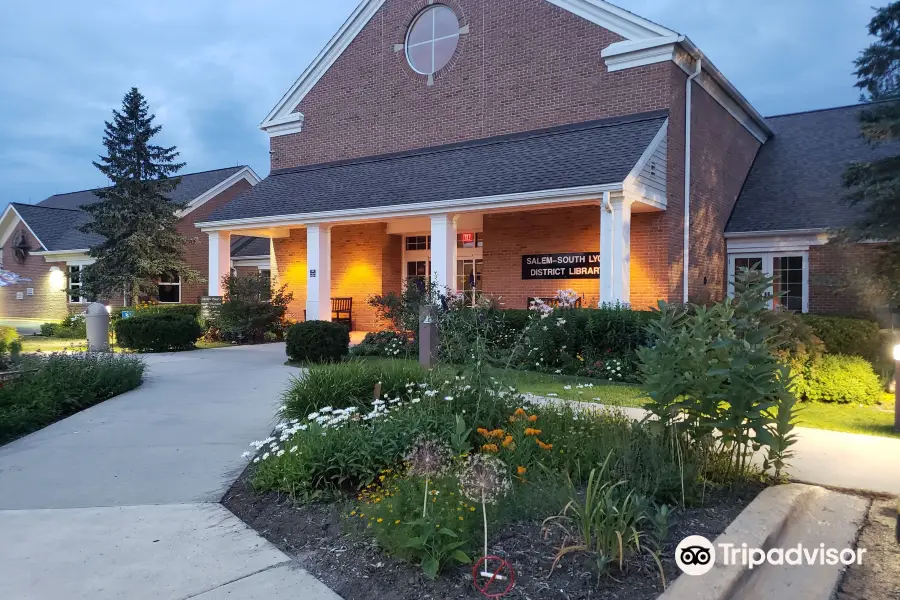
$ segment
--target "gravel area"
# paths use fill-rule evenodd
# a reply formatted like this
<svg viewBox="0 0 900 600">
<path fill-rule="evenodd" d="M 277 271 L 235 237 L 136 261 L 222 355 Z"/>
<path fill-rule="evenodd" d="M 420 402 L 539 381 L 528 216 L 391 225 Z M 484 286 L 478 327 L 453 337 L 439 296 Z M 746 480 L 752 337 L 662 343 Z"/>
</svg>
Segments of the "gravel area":
<svg viewBox="0 0 900 600">
<path fill-rule="evenodd" d="M 867 550 L 861 565 L 853 565 L 845 573 L 836 595 L 836 600 L 900 600 L 900 526 L 897 515 L 900 508 L 897 500 L 875 499 L 872 504 L 865 523 L 860 533 L 857 546 Z"/>
<path fill-rule="evenodd" d="M 368 539 L 342 527 L 339 504 L 295 505 L 289 498 L 272 493 L 258 494 L 249 483 L 252 470 L 248 469 L 229 491 L 223 501 L 225 506 L 262 535 L 297 560 L 300 565 L 347 600 L 442 600 L 483 598 L 472 586 L 471 568 L 456 568 L 444 573 L 435 582 L 425 579 L 418 568 L 389 557 Z M 566 557 L 548 577 L 548 573 L 561 540 L 552 534 L 544 535 L 540 522 L 520 522 L 507 525 L 490 540 L 492 552 L 509 560 L 516 572 L 517 582 L 508 599 L 553 600 L 609 599 L 654 600 L 662 591 L 659 569 L 649 555 L 635 560 L 622 575 L 596 577 L 586 559 Z M 662 549 L 662 561 L 667 583 L 679 574 L 673 556 L 675 546 L 685 536 L 697 534 L 712 539 L 720 534 L 762 488 L 754 487 L 734 493 L 717 493 L 710 496 L 704 507 L 681 510 L 672 515 L 669 539 Z"/>
</svg>

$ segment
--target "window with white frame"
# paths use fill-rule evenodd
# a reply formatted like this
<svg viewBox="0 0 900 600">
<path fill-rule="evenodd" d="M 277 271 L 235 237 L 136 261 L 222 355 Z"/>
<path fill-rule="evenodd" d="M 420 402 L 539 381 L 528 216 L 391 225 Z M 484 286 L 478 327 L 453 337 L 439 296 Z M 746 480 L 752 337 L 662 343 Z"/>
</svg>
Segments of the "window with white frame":
<svg viewBox="0 0 900 600">
<path fill-rule="evenodd" d="M 69 303 L 86 303 L 86 298 L 82 296 L 83 275 L 84 265 L 68 265 L 68 276 L 67 291 Z"/>
<path fill-rule="evenodd" d="M 808 270 L 808 252 L 777 252 L 761 253 L 729 254 L 729 296 L 734 294 L 733 286 L 735 275 L 743 269 L 757 270 L 773 280 L 771 308 L 779 307 L 796 312 L 808 312 L 809 281 Z"/>
<path fill-rule="evenodd" d="M 181 284 L 179 275 L 175 272 L 161 277 L 158 286 L 158 298 L 160 303 L 180 303 L 181 299 Z"/>
</svg>

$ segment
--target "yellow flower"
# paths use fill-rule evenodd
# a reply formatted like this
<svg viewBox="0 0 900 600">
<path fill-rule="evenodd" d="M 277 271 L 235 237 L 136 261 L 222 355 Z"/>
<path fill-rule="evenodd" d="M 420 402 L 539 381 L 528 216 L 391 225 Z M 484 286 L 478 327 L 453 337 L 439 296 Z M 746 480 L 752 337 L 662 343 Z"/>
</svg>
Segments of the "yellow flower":
<svg viewBox="0 0 900 600">
<path fill-rule="evenodd" d="M 472 506 L 470 507 L 469 508 L 470 512 L 475 512 L 476 508 L 477 507 Z"/>
<path fill-rule="evenodd" d="M 353 516 L 355 516 L 357 513 L 357 511 L 353 510 L 355 511 L 351 511 L 350 515 Z"/>
<path fill-rule="evenodd" d="M 381 523 L 383 522 L 383 518 L 379 517 L 377 520 L 377 523 Z"/>
<path fill-rule="evenodd" d="M 526 473 L 527 472 L 527 468 L 521 465 L 517 467 L 517 473 L 518 475 L 522 475 Z"/>
<path fill-rule="evenodd" d="M 399 520 L 400 519 L 396 520 L 394 524 L 396 525 L 400 524 L 401 521 Z"/>
<path fill-rule="evenodd" d="M 459 516 L 458 519 L 460 521 L 464 521 L 464 517 L 463 516 Z"/>
</svg>

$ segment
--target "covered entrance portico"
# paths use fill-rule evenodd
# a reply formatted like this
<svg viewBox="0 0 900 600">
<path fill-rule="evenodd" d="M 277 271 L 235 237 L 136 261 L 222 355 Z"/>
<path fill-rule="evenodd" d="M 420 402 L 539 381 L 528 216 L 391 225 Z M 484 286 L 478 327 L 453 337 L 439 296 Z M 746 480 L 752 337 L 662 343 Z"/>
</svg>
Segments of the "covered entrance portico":
<svg viewBox="0 0 900 600">
<path fill-rule="evenodd" d="M 381 326 L 369 298 L 400 291 L 412 281 L 429 279 L 439 290 L 483 293 L 507 308 L 527 308 L 528 298 L 552 296 L 560 289 L 574 289 L 588 306 L 600 303 L 632 304 L 636 285 L 641 304 L 664 296 L 668 280 L 668 247 L 654 237 L 666 212 L 668 115 L 659 112 L 622 119 L 606 120 L 379 157 L 277 171 L 200 227 L 210 235 L 210 295 L 222 295 L 221 278 L 227 271 L 226 251 L 231 235 L 270 237 L 272 280 L 292 292 L 291 318 L 331 320 L 333 298 L 353 298 L 353 329 L 371 331 Z"/>
</svg>

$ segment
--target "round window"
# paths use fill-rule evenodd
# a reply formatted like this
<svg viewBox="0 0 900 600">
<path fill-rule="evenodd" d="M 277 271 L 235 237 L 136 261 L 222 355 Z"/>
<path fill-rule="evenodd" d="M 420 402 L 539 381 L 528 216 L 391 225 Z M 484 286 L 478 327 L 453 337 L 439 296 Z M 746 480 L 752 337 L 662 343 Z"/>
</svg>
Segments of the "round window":
<svg viewBox="0 0 900 600">
<path fill-rule="evenodd" d="M 421 12 L 413 22 L 408 31 L 406 43 L 406 53 L 409 64 L 416 72 L 425 75 L 432 75 L 448 64 L 452 58 L 459 41 L 459 21 L 455 13 L 448 6 L 434 5 Z"/>
</svg>

